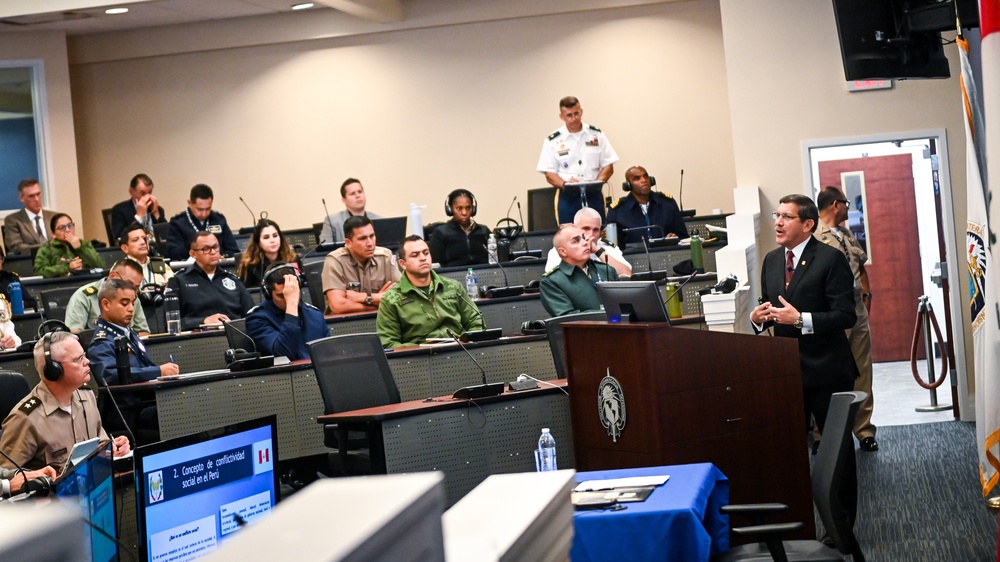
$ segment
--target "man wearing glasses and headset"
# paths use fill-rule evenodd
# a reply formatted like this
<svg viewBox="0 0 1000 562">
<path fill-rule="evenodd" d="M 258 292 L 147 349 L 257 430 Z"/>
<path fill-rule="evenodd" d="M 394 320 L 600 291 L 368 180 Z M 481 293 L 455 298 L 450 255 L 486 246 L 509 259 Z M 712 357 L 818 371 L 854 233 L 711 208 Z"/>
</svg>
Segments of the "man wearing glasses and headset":
<svg viewBox="0 0 1000 562">
<path fill-rule="evenodd" d="M 186 331 L 205 326 L 218 326 L 227 321 L 243 317 L 254 305 L 253 300 L 240 279 L 234 274 L 217 267 L 221 258 L 219 242 L 215 235 L 206 231 L 199 231 L 191 243 L 189 252 L 195 263 L 174 276 L 168 283 L 168 290 L 179 297 L 182 329 Z"/>
</svg>

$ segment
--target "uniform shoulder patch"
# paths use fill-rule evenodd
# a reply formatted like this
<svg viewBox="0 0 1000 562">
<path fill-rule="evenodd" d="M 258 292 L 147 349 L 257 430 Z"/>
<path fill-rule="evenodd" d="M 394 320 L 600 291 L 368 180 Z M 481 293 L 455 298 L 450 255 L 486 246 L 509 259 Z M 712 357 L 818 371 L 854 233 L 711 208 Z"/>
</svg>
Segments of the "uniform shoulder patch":
<svg viewBox="0 0 1000 562">
<path fill-rule="evenodd" d="M 98 291 L 98 288 L 94 286 L 88 286 L 83 291 L 85 295 L 91 296 L 95 295 Z"/>
<path fill-rule="evenodd" d="M 560 136 L 561 135 L 561 131 L 560 130 L 556 130 L 547 137 L 547 140 L 551 141 Z"/>
<path fill-rule="evenodd" d="M 599 128 L 593 125 L 589 125 L 589 129 L 590 129 L 597 132 L 601 132 L 603 131 Z"/>
<path fill-rule="evenodd" d="M 92 341 L 96 341 L 102 339 L 107 339 L 107 331 L 102 329 L 101 330 L 97 330 L 94 334 L 92 338 Z"/>
<path fill-rule="evenodd" d="M 621 203 L 624 198 L 620 198 L 611 203 L 610 208 L 612 209 L 616 209 Z"/>
<path fill-rule="evenodd" d="M 547 277 L 550 276 L 556 272 L 559 271 L 559 267 L 554 267 L 554 268 L 550 270 L 543 273 L 543 277 Z"/>
<path fill-rule="evenodd" d="M 390 256 L 394 254 L 391 251 L 386 248 L 382 247 L 376 247 L 374 253 L 374 255 L 385 256 Z"/>
<path fill-rule="evenodd" d="M 24 413 L 29 414 L 37 409 L 42 405 L 41 400 L 37 397 L 33 396 L 28 399 L 21 404 L 18 409 Z"/>
</svg>

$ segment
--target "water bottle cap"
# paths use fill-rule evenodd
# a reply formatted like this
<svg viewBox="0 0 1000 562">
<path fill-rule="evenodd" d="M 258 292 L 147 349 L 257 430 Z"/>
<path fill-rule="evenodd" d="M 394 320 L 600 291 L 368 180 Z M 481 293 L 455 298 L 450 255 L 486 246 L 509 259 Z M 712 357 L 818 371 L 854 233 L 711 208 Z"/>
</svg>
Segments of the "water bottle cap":
<svg viewBox="0 0 1000 562">
<path fill-rule="evenodd" d="M 550 428 L 542 428 L 542 433 L 550 433 Z"/>
</svg>

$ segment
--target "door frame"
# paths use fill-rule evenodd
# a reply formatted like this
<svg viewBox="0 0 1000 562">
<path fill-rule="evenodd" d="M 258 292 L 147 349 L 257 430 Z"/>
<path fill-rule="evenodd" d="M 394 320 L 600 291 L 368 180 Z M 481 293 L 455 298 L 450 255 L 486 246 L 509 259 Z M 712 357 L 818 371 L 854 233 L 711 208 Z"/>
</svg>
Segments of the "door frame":
<svg viewBox="0 0 1000 562">
<path fill-rule="evenodd" d="M 850 137 L 806 140 L 801 142 L 804 184 L 811 192 L 814 182 L 811 150 L 832 147 L 905 141 L 934 138 L 937 142 L 939 171 L 938 176 L 942 209 L 942 224 L 947 262 L 947 275 L 949 282 L 949 294 L 945 295 L 954 316 L 956 311 L 960 311 L 958 318 L 962 319 L 961 324 L 952 323 L 953 346 L 955 359 L 948 372 L 957 385 L 961 419 L 968 422 L 975 421 L 975 400 L 969 389 L 965 344 L 966 336 L 965 316 L 968 306 L 961 289 L 965 268 L 959 269 L 959 265 L 965 263 L 964 255 L 959 249 L 955 233 L 955 220 L 949 154 L 946 129 L 940 128 L 894 133 L 883 133 Z"/>
</svg>

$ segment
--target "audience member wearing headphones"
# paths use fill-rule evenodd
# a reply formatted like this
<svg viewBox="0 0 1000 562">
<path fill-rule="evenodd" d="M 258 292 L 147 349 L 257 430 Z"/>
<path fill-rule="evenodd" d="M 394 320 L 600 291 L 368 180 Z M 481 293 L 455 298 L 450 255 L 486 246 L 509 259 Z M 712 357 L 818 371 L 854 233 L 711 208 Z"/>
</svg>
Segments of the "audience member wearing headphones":
<svg viewBox="0 0 1000 562">
<path fill-rule="evenodd" d="M 323 313 L 315 307 L 301 300 L 301 287 L 294 266 L 286 263 L 277 263 L 266 271 L 261 289 L 264 300 L 250 311 L 246 319 L 246 330 L 254 342 L 257 351 L 263 355 L 286 356 L 291 360 L 310 359 L 306 342 L 330 336 Z"/>
<path fill-rule="evenodd" d="M 345 246 L 334 250 L 326 256 L 322 272 L 322 286 L 328 309 L 335 314 L 376 311 L 382 297 L 401 277 L 394 254 L 386 248 L 376 246 L 377 240 L 371 220 L 364 216 L 353 216 L 344 221 Z"/>
<path fill-rule="evenodd" d="M 128 257 L 136 261 L 142 267 L 142 283 L 139 287 L 143 287 L 147 285 L 156 285 L 165 286 L 174 273 L 165 260 L 161 257 L 150 256 L 148 234 L 141 224 L 134 222 L 127 226 L 118 240 L 122 252 Z"/>
<path fill-rule="evenodd" d="M 78 333 L 83 330 L 94 328 L 101 313 L 101 307 L 99 293 L 101 286 L 105 279 L 100 279 L 82 286 L 74 292 L 67 304 L 65 316 L 65 323 L 73 333 Z M 106 279 L 120 279 L 128 281 L 137 287 L 143 283 L 142 268 L 139 263 L 129 258 L 123 258 L 113 265 Z M 141 336 L 148 335 L 150 330 L 142 306 L 136 306 L 135 312 L 131 319 L 129 326 Z"/>
<path fill-rule="evenodd" d="M 220 325 L 232 319 L 244 317 L 254 304 L 252 298 L 239 278 L 234 274 L 218 267 L 221 257 L 219 241 L 214 234 L 202 230 L 191 240 L 189 253 L 194 259 L 195 263 L 175 275 L 168 284 L 168 289 L 179 298 L 182 330 L 196 329 L 203 325 Z"/>
<path fill-rule="evenodd" d="M 376 330 L 384 347 L 389 348 L 417 345 L 429 338 L 446 338 L 472 330 L 481 330 L 485 327 L 482 315 L 459 282 L 439 275 L 431 270 L 432 259 L 426 242 L 418 236 L 413 235 L 404 239 L 398 250 L 399 262 L 405 272 L 398 284 L 384 295 L 376 321 Z"/>
<path fill-rule="evenodd" d="M 597 282 L 619 280 L 616 270 L 605 263 L 591 260 L 592 243 L 581 229 L 573 225 L 563 225 L 554 236 L 553 243 L 562 261 L 556 268 L 543 274 L 540 284 L 540 294 L 543 307 L 553 316 L 600 310 L 601 304 L 596 287 Z"/>
<path fill-rule="evenodd" d="M 451 219 L 434 230 L 430 235 L 429 246 L 433 261 L 438 263 L 443 267 L 462 266 L 489 263 L 487 245 L 490 231 L 488 227 L 477 224 L 473 219 L 477 213 L 477 202 L 474 195 L 467 189 L 456 189 L 448 195 L 445 205 L 445 213 Z"/>
<path fill-rule="evenodd" d="M 621 244 L 641 243 L 642 239 L 665 237 L 673 237 L 688 238 L 688 232 L 678 205 L 673 198 L 658 191 L 652 191 L 652 187 L 656 185 L 655 178 L 649 176 L 645 168 L 641 166 L 632 166 L 626 172 L 623 190 L 630 193 L 611 204 L 607 218 L 607 224 L 614 223 L 618 224 L 619 240 Z M 639 229 L 624 234 L 622 229 Z M 642 230 L 645 226 L 657 226 L 661 227 Z"/>
<path fill-rule="evenodd" d="M 61 330 L 46 335 L 34 346 L 34 364 L 42 379 L 21 403 L 13 409 L 4 421 L 0 447 L 15 462 L 28 470 L 39 470 L 48 465 L 57 469 L 61 468 L 75 443 L 98 437 L 104 440 L 109 438 L 102 426 L 96 398 L 93 392 L 82 388 L 90 379 L 90 363 L 76 335 Z M 130 448 L 128 439 L 122 435 L 113 439 L 113 452 L 116 457 L 129 453 Z M 7 459 L 0 457 L 0 467 L 15 468 Z"/>
<path fill-rule="evenodd" d="M 579 210 L 574 217 L 573 225 L 581 229 L 591 243 L 591 260 L 605 263 L 613 267 L 620 276 L 630 276 L 632 272 L 631 264 L 624 258 L 622 251 L 612 243 L 601 237 L 602 228 L 600 215 L 594 209 L 586 207 Z M 546 272 L 557 268 L 562 260 L 554 246 L 548 253 L 545 268 Z"/>
<path fill-rule="evenodd" d="M 301 271 L 298 255 L 291 249 L 278 224 L 272 220 L 261 218 L 255 226 L 250 243 L 244 252 L 237 268 L 237 275 L 243 282 L 246 287 L 256 287 L 261 285 L 266 271 L 275 263 L 293 263 Z"/>
</svg>

